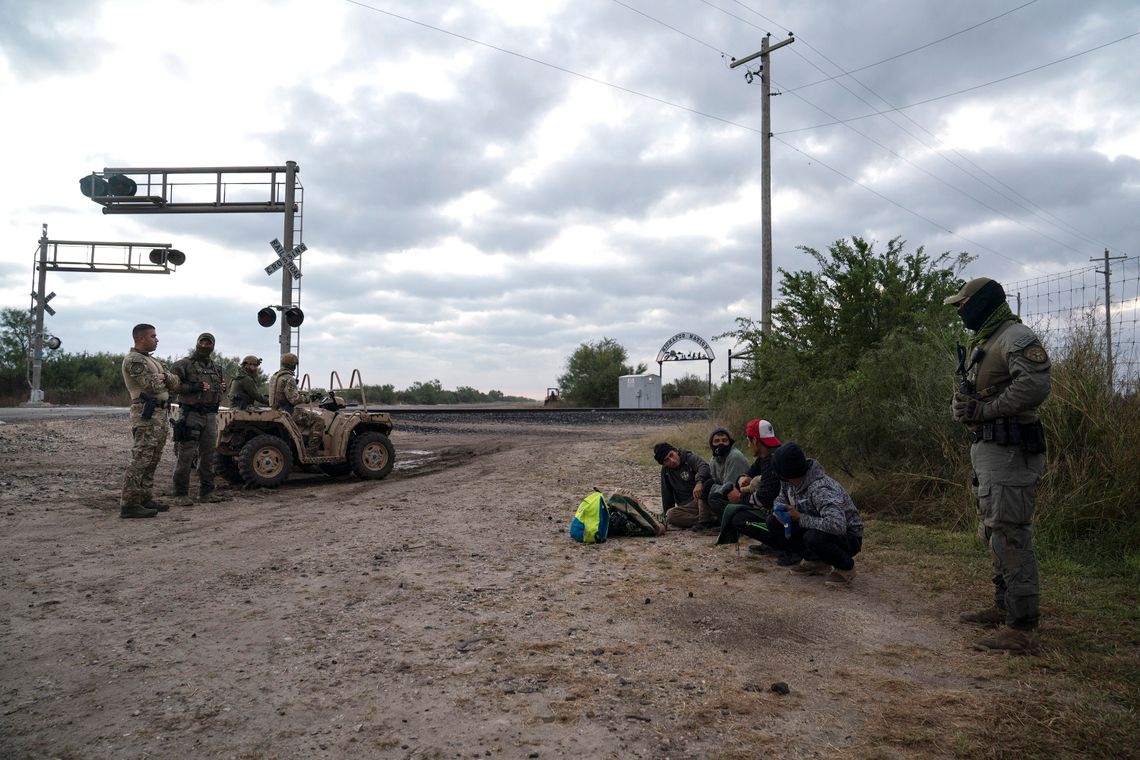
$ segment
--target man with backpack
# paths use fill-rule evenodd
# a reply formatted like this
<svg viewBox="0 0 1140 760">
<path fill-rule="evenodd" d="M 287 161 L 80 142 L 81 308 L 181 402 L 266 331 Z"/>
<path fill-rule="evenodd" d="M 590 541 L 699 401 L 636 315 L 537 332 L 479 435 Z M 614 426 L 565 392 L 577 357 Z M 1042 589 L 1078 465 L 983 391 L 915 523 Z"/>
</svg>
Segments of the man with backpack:
<svg viewBox="0 0 1140 760">
<path fill-rule="evenodd" d="M 666 442 L 654 445 L 654 458 L 661 466 L 661 485 L 662 507 L 668 527 L 691 528 L 697 523 L 701 514 L 707 512 L 708 508 L 705 498 L 712 484 L 710 466 L 693 452 L 677 448 Z"/>
</svg>

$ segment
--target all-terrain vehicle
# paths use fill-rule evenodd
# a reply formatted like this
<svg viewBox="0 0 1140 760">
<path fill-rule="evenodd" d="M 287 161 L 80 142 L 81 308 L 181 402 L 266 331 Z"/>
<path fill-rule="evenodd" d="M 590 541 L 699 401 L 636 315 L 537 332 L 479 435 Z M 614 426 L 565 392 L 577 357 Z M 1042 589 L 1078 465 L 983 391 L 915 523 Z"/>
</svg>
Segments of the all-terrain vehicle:
<svg viewBox="0 0 1140 760">
<path fill-rule="evenodd" d="M 215 472 L 231 483 L 270 488 L 278 486 L 295 470 L 324 473 L 331 476 L 344 476 L 352 473 L 363 479 L 382 479 L 390 473 L 395 463 L 395 451 L 389 437 L 393 427 L 389 413 L 369 411 L 359 371 L 353 369 L 348 391 L 360 391 L 360 406 L 347 404 L 338 374 L 334 371 L 330 374 L 329 393 L 325 398 L 298 405 L 321 415 L 325 421 L 325 433 L 315 456 L 307 452 L 305 435 L 289 413 L 264 407 L 252 406 L 246 409 L 222 408 L 218 414 L 218 440 L 215 458 Z M 301 393 L 314 398 L 318 395 L 307 391 L 308 379 L 306 375 L 301 384 Z"/>
</svg>

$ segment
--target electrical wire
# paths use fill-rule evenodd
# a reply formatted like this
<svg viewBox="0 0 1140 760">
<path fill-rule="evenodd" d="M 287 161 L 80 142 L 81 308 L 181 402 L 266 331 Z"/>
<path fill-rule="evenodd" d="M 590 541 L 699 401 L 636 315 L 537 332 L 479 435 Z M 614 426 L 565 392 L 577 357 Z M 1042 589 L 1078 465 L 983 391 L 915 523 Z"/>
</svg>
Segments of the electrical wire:
<svg viewBox="0 0 1140 760">
<path fill-rule="evenodd" d="M 905 105 L 858 116 L 815 125 L 787 130 L 777 133 L 782 135 L 817 129 L 838 124 L 844 124 L 886 114 L 900 111 L 970 92 L 1026 75 L 1097 51 L 1119 43 L 1140 35 L 1140 30 L 1117 39 L 1035 67 L 987 82 L 975 85 L 948 93 L 928 98 Z"/>
</svg>

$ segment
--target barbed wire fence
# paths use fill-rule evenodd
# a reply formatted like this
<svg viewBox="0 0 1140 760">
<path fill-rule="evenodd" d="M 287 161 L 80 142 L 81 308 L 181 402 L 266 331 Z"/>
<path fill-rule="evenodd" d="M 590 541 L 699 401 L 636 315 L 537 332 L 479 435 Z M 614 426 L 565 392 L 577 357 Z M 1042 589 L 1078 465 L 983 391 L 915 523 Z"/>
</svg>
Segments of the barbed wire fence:
<svg viewBox="0 0 1140 760">
<path fill-rule="evenodd" d="M 1117 388 L 1134 387 L 1140 374 L 1140 357 L 1137 350 L 1137 326 L 1140 321 L 1140 257 L 1117 257 L 1096 261 L 1085 267 L 1003 285 L 1012 308 L 1024 321 L 1038 332 L 1053 351 L 1063 348 L 1071 337 L 1081 330 L 1092 330 L 1100 338 L 1102 348 L 1112 347 L 1105 354 L 1110 364 L 1114 383 Z"/>
</svg>

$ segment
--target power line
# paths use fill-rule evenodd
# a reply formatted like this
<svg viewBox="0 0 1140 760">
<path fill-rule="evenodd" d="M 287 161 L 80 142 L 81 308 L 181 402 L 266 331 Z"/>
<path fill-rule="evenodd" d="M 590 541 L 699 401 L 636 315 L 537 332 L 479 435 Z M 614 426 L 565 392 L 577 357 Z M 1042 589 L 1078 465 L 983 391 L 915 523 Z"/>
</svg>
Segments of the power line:
<svg viewBox="0 0 1140 760">
<path fill-rule="evenodd" d="M 793 92 L 857 73 L 906 56 L 930 47 L 1000 19 L 1039 1 L 1037 0 L 1029 0 L 1029 1 L 998 15 L 972 25 L 919 46 L 857 68 L 849 70 L 841 70 L 842 73 L 795 87 L 784 92 Z M 740 0 L 733 0 L 741 5 Z"/>
<path fill-rule="evenodd" d="M 1007 76 L 945 94 L 932 97 L 909 104 L 858 116 L 810 126 L 786 130 L 776 134 L 788 134 L 857 121 L 903 110 L 959 95 L 1013 79 L 1067 61 L 1071 60 L 1119 43 L 1140 35 L 1140 30 L 1120 38 L 1074 54 Z"/>
<path fill-rule="evenodd" d="M 565 67 L 445 29 L 440 27 L 373 6 L 359 0 L 344 0 L 344 2 L 462 40 L 477 45 L 546 67 L 597 84 L 683 111 L 755 133 L 760 134 L 761 130 L 718 116 L 603 80 Z"/>
<path fill-rule="evenodd" d="M 947 233 L 976 247 L 985 250 L 1014 263 L 1027 267 L 1026 263 L 968 238 L 949 229 L 940 223 L 914 210 L 909 208 L 842 172 L 796 146 L 782 139 L 776 134 L 772 138 L 852 183 L 859 186 L 883 200 Z"/>
<path fill-rule="evenodd" d="M 920 144 L 933 152 L 941 159 L 965 175 L 1029 214 L 1042 217 L 1042 220 L 1061 231 L 1084 241 L 1095 243 L 1101 246 L 1121 251 L 1120 246 L 1113 246 L 1086 233 L 1070 223 L 1044 209 L 968 157 L 956 150 L 947 146 L 937 135 L 906 113 L 899 111 L 899 115 L 931 137 L 940 146 L 947 149 L 958 158 L 1006 189 L 1028 206 L 1011 197 L 954 161 L 896 121 L 890 114 L 884 114 L 887 120 Z M 801 41 L 810 49 L 841 72 L 851 74 L 851 79 L 877 98 L 892 108 L 897 106 L 869 86 L 801 37 Z M 706 0 L 701 0 L 708 5 L 754 28 L 761 29 L 757 25 L 719 8 Z M 740 0 L 733 1 L 768 22 L 782 26 L 749 7 Z M 870 107 L 870 103 L 841 82 L 835 81 L 839 86 Z M 797 51 L 793 51 L 803 60 L 824 74 L 828 73 Z M 823 112 L 828 113 L 798 94 L 795 96 Z M 983 23 L 994 20 L 1024 7 L 1022 5 Z M 795 95 L 794 90 L 802 87 L 784 91 Z M 928 43 L 915 50 L 927 47 L 933 43 Z M 837 81 L 841 74 L 829 79 Z M 979 27 L 981 23 L 973 25 L 970 29 Z"/>
<path fill-rule="evenodd" d="M 991 205 L 986 203 L 980 199 L 970 195 L 967 191 L 955 186 L 950 182 L 943 179 L 936 174 L 925 169 L 904 156 L 896 152 L 896 150 L 890 148 L 873 138 L 867 134 L 856 129 L 851 124 L 845 124 L 849 130 L 851 130 L 864 139 L 881 148 L 891 155 L 895 156 L 898 160 L 910 165 L 930 178 L 953 190 L 962 196 L 967 198 L 988 210 L 1003 217 L 1019 227 L 1022 227 L 1029 231 L 1034 232 L 1035 235 L 1039 235 L 1044 238 L 1062 247 L 1068 248 L 1069 251 L 1073 251 L 1075 253 L 1081 253 L 1081 251 L 1071 245 L 1069 245 L 1056 238 L 1046 234 L 1040 230 L 1032 227 L 1027 224 L 1016 219 L 1004 212 Z M 665 23 L 656 18 L 647 14 L 642 11 L 635 8 L 630 8 L 630 10 L 636 10 L 638 14 L 640 14 L 651 21 L 659 24 L 679 33 L 683 34 L 689 38 L 702 44 L 707 47 L 715 50 L 716 48 L 710 44 L 702 40 L 699 40 L 690 34 L 680 31 L 675 27 Z M 823 107 L 815 104 L 811 101 L 795 93 L 791 93 L 808 105 L 813 107 L 822 113 L 831 116 Z M 871 104 L 854 91 L 849 89 L 845 83 L 837 82 L 840 86 L 865 103 L 870 106 Z M 824 55 L 820 51 L 808 44 L 808 46 L 832 65 L 837 68 L 841 68 L 838 64 L 834 63 L 831 59 Z M 806 63 L 815 67 L 822 72 L 823 70 L 813 62 L 803 56 L 798 56 L 804 59 Z M 909 209 L 905 209 L 905 207 L 893 201 L 890 202 L 915 215 L 921 216 L 922 215 Z M 758 27 L 745 19 L 741 18 L 740 21 L 749 25 L 758 28 Z M 629 8 L 626 3 L 619 0 L 612 0 L 622 6 Z M 910 132 L 905 132 L 908 134 L 914 139 L 920 142 L 923 142 L 918 138 L 913 136 Z M 715 8 L 717 6 L 713 6 L 706 0 L 701 0 L 708 5 Z M 846 178 L 846 175 L 834 170 L 842 176 Z M 885 196 L 879 196 L 884 198 L 890 200 Z M 1031 5 L 1031 3 L 1026 3 L 1026 5 Z M 902 129 L 901 124 L 898 129 Z M 926 219 L 924 215 L 921 219 Z M 835 119 L 833 115 L 831 119 Z M 1028 209 L 1023 209 L 1028 212 Z"/>
</svg>

